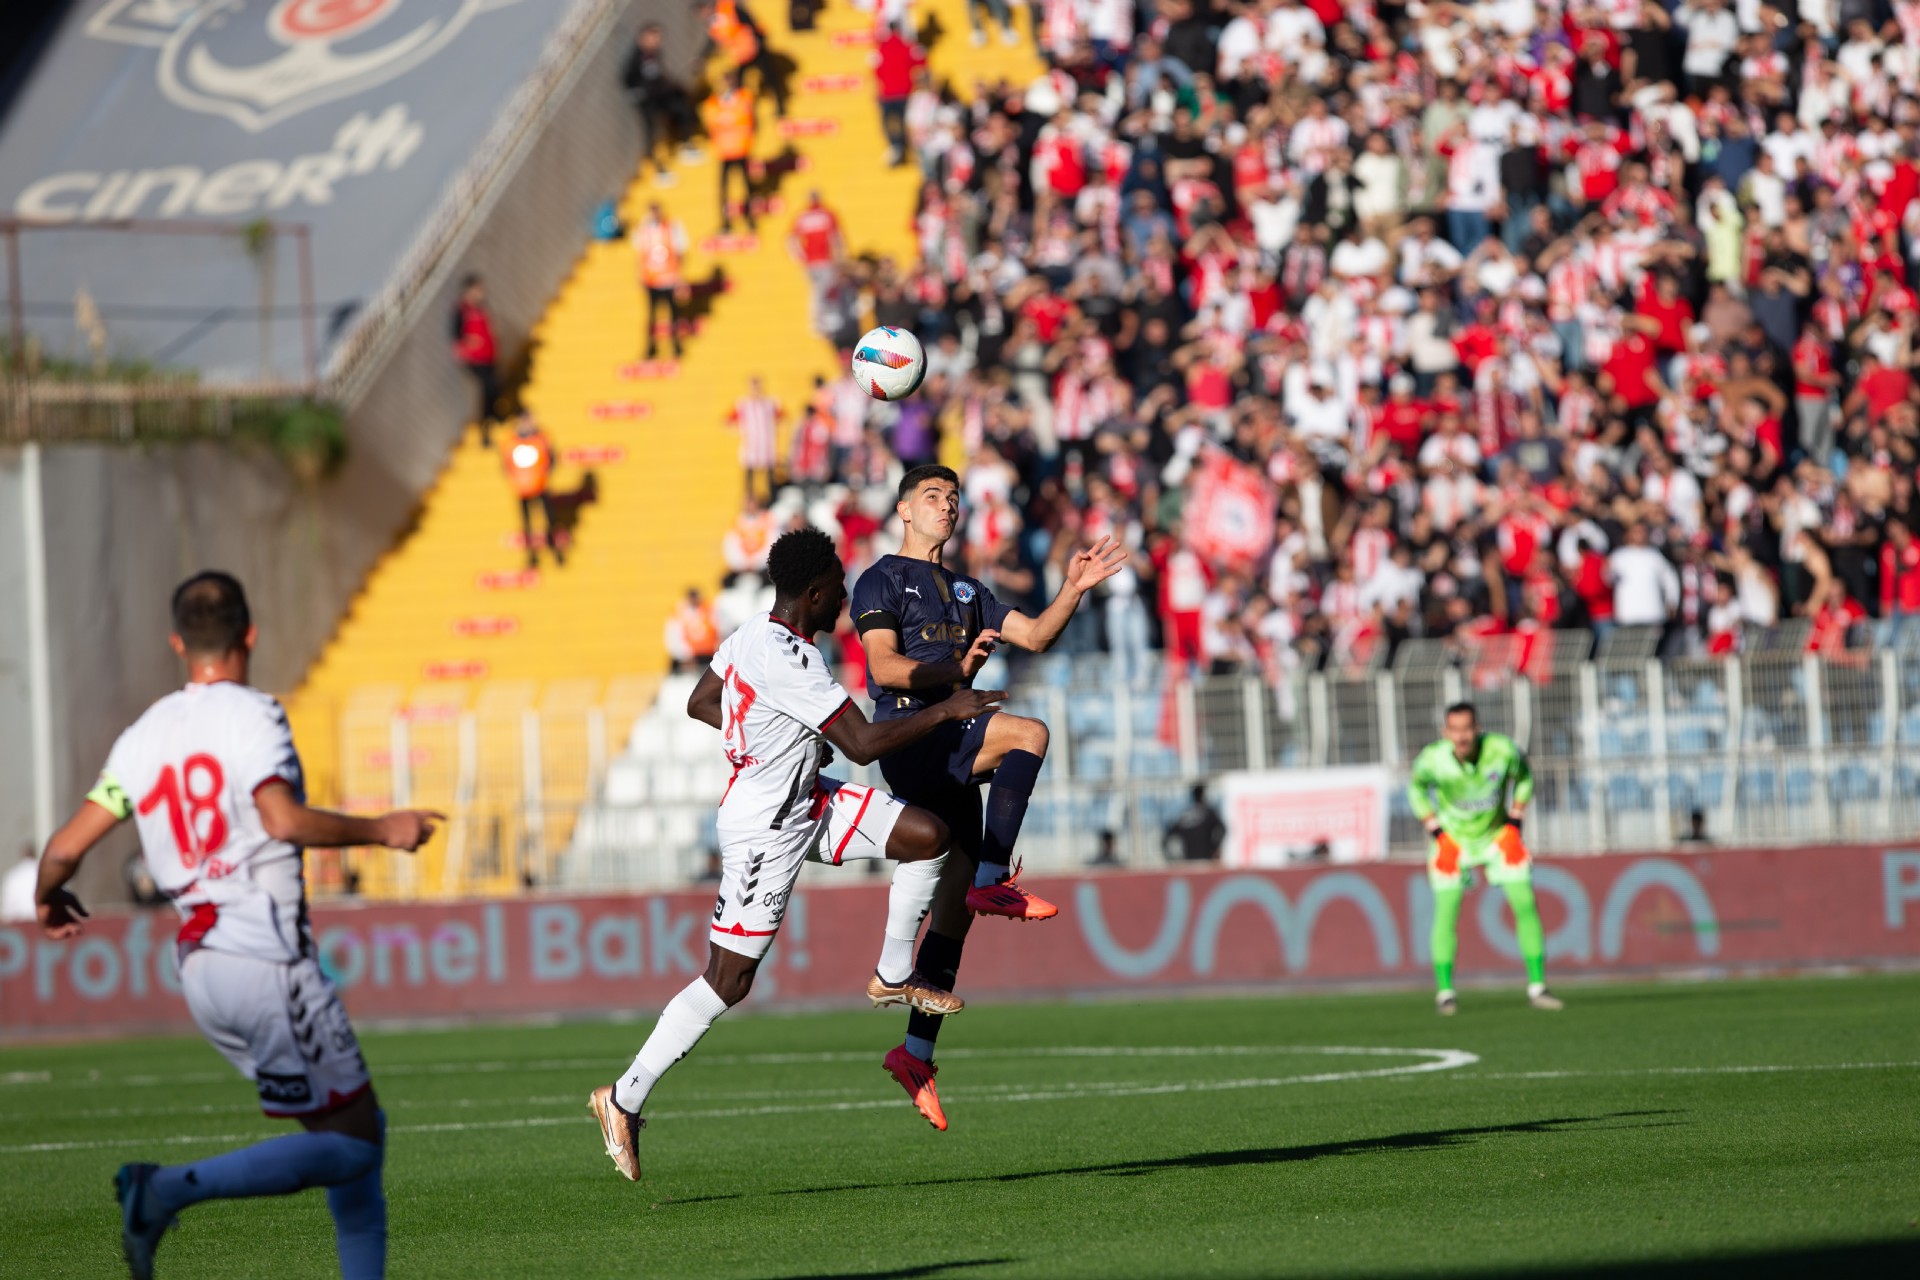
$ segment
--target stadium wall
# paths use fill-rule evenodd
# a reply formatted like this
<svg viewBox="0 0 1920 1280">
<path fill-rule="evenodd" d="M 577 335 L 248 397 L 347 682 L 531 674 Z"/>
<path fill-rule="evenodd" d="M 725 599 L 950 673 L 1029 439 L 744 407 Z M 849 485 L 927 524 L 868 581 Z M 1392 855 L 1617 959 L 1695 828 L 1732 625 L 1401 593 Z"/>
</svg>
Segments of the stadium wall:
<svg viewBox="0 0 1920 1280">
<path fill-rule="evenodd" d="M 1213 989 L 1296 990 L 1328 985 L 1414 986 L 1426 983 L 1431 894 L 1419 864 L 1390 863 L 1280 871 L 1094 872 L 1033 882 L 1037 892 L 1064 905 L 1060 919 L 1040 929 L 1009 931 L 969 951 L 963 992 L 970 998 L 1118 995 Z M 1555 977 L 1715 974 L 1920 964 L 1920 849 L 1850 848 L 1712 850 L 1679 855 L 1611 855 L 1548 861 L 1535 870 Z M 712 897 L 707 891 L 653 895 L 317 909 L 312 923 L 321 958 L 358 1018 L 398 1020 L 576 1015 L 659 1009 L 706 964 Z M 176 925 L 170 912 L 97 917 L 76 943 L 49 943 L 27 928 L 0 928 L 0 1037 L 187 1028 L 170 941 Z M 871 880 L 853 886 L 798 890 L 751 999 L 763 1003 L 855 1004 L 872 965 L 887 900 L 884 883 Z M 1459 971 L 1466 982 L 1524 980 L 1502 895 L 1481 891 L 1462 915 Z"/>
<path fill-rule="evenodd" d="M 291 689 L 322 649 L 374 562 L 403 533 L 472 412 L 473 386 L 450 357 L 446 323 L 463 275 L 476 270 L 486 275 L 503 360 L 523 354 L 535 323 L 581 253 L 596 204 L 619 193 L 638 158 L 641 131 L 619 87 L 619 73 L 640 22 L 661 21 L 673 49 L 692 66 L 701 35 L 691 6 L 671 0 L 618 0 L 584 9 L 594 20 L 576 32 L 578 49 L 539 94 L 522 93 L 509 108 L 532 113 L 503 164 L 471 170 L 449 188 L 445 201 L 378 306 L 383 337 L 358 350 L 347 386 L 348 459 L 337 475 L 302 483 L 272 456 L 220 444 L 64 445 L 42 449 L 41 487 L 49 594 L 53 747 L 49 761 L 57 821 L 78 803 L 116 733 L 179 679 L 162 634 L 168 591 L 183 575 L 203 567 L 227 568 L 247 582 L 263 635 L 254 680 L 264 688 Z M 11 859 L 11 840 L 43 840 L 49 832 L 32 804 L 35 762 L 22 733 L 0 747 L 0 764 L 23 755 L 0 779 L 0 853 Z M 0 450 L 0 587 L 24 581 L 25 549 L 13 536 L 22 508 L 20 450 Z M 30 723 L 23 643 L 9 642 L 25 620 L 12 611 L 0 625 L 0 719 L 16 726 Z M 102 902 L 124 899 L 117 858 L 97 859 L 79 886 Z"/>
</svg>

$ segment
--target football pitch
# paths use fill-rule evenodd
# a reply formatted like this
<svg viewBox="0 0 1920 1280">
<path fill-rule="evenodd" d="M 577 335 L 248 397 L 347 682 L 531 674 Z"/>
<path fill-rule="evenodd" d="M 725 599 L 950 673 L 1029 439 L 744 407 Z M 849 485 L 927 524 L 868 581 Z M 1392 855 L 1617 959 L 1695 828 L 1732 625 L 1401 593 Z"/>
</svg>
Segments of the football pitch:
<svg viewBox="0 0 1920 1280">
<path fill-rule="evenodd" d="M 617 1178 L 583 1104 L 638 1048 L 646 1023 L 366 1032 L 365 1048 L 392 1127 L 387 1168 L 393 1276 L 801 1277 L 1586 1275 L 1920 1274 L 1920 974 L 1703 984 L 1570 987 L 1564 1014 L 1530 1011 L 1516 988 L 1466 991 L 1460 1017 L 1439 1019 L 1422 993 L 976 1007 L 947 1024 L 939 1083 L 953 1128 L 932 1132 L 879 1066 L 902 1021 L 892 1012 L 741 1016 L 726 1020 L 654 1091 L 638 1187 Z M 0 1275 L 98 1277 L 121 1273 L 110 1176 L 123 1160 L 182 1161 L 286 1130 L 256 1116 L 247 1087 L 199 1040 L 177 1038 L 15 1047 L 0 1051 Z M 320 1192 L 288 1199 L 206 1204 L 189 1211 L 159 1253 L 163 1278 L 335 1275 L 330 1221 Z"/>
</svg>

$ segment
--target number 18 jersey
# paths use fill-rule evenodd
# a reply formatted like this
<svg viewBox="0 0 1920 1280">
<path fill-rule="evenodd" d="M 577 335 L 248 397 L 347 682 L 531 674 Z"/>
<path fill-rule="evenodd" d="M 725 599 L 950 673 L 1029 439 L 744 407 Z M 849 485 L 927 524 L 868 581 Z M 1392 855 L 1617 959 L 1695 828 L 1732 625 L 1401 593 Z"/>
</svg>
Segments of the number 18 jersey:
<svg viewBox="0 0 1920 1280">
<path fill-rule="evenodd" d="M 145 860 L 156 884 L 185 917 L 178 939 L 182 956 L 199 947 L 275 962 L 290 962 L 310 953 L 300 848 L 268 836 L 254 800 L 259 788 L 278 780 L 304 802 L 304 777 L 285 713 L 273 697 L 240 683 L 192 684 L 159 700 L 118 738 L 89 800 L 119 819 L 135 818 Z"/>
</svg>

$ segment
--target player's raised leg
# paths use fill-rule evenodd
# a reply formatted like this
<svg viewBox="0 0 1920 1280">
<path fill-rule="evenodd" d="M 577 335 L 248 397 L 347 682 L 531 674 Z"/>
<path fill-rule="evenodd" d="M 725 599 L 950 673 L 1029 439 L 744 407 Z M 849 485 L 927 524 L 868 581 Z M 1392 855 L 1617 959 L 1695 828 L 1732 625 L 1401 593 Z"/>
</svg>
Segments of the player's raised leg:
<svg viewBox="0 0 1920 1280">
<path fill-rule="evenodd" d="M 1002 712 L 987 720 L 984 742 L 976 758 L 975 773 L 993 775 L 986 800 L 982 843 L 972 885 L 966 896 L 966 906 L 971 912 L 1023 920 L 1045 920 L 1058 914 L 1058 907 L 1019 887 L 1013 865 L 1013 853 L 1049 743 L 1049 731 L 1043 722 Z"/>
<path fill-rule="evenodd" d="M 974 919 L 966 904 L 982 838 L 982 812 L 979 788 L 965 787 L 941 803 L 950 820 L 951 845 L 927 909 L 927 930 L 919 949 L 916 969 L 930 984 L 950 990 L 955 986 L 964 943 Z M 934 1086 L 934 1053 L 945 1018 L 931 1011 L 915 1009 L 909 1013 L 905 1041 L 887 1054 L 883 1065 L 908 1094 L 925 1119 L 937 1129 L 946 1130 L 948 1122 Z"/>
<path fill-rule="evenodd" d="M 948 988 L 941 987 L 913 968 L 913 946 L 931 903 L 933 890 L 946 864 L 951 835 L 948 826 L 928 809 L 903 807 L 887 839 L 886 856 L 898 862 L 889 896 L 889 906 L 882 952 L 866 991 L 875 1006 L 904 1006 L 928 1015 L 943 1016 L 962 1011 L 965 1003 Z"/>
</svg>

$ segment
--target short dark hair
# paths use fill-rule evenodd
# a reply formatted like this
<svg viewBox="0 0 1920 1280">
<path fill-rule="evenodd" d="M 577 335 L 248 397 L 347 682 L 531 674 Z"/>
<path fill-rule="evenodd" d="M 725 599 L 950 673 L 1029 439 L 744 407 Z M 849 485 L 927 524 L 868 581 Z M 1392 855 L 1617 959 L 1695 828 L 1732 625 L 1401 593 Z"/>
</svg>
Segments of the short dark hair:
<svg viewBox="0 0 1920 1280">
<path fill-rule="evenodd" d="M 922 464 L 907 471 L 901 480 L 897 493 L 897 501 L 904 501 L 922 484 L 929 480 L 939 480 L 959 486 L 959 476 L 950 468 L 937 464 Z"/>
<path fill-rule="evenodd" d="M 460 292 L 464 294 L 475 286 L 483 283 L 483 278 L 478 272 L 470 272 L 463 276 L 460 285 Z"/>
<path fill-rule="evenodd" d="M 810 526 L 787 532 L 773 543 L 768 556 L 768 571 L 780 599 L 793 599 L 803 595 L 816 580 L 831 570 L 840 570 L 841 564 L 833 539 L 821 530 Z"/>
<path fill-rule="evenodd" d="M 1448 706 L 1444 713 L 1444 718 L 1450 718 L 1457 714 L 1464 714 L 1470 717 L 1477 725 L 1477 710 L 1475 704 L 1469 701 L 1459 701 Z"/>
<path fill-rule="evenodd" d="M 205 571 L 185 580 L 173 593 L 171 608 L 173 632 L 180 636 L 187 652 L 200 655 L 217 655 L 231 652 L 242 647 L 251 624 L 250 611 L 243 587 L 232 575 L 217 571 Z"/>
</svg>

